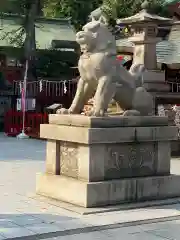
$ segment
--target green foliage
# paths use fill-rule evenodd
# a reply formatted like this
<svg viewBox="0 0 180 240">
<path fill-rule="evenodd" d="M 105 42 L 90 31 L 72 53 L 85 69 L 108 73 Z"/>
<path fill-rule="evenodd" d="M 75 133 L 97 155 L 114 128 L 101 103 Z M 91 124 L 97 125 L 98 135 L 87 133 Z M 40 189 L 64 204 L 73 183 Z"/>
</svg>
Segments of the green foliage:
<svg viewBox="0 0 180 240">
<path fill-rule="evenodd" d="M 0 4 L 0 11 L 3 16 L 3 12 L 10 13 L 14 13 L 18 14 L 22 16 L 23 14 L 22 20 L 21 27 L 18 29 L 14 31 L 14 30 L 7 33 L 2 36 L 1 39 L 6 38 L 8 42 L 9 42 L 14 45 L 19 46 L 24 46 L 24 52 L 25 58 L 29 61 L 28 78 L 30 75 L 32 79 L 33 77 L 31 73 L 34 71 L 35 52 L 36 51 L 35 32 L 35 21 L 38 11 L 40 0 L 3 0 L 4 2 Z"/>
<path fill-rule="evenodd" d="M 0 3 L 0 11 L 3 19 L 3 17 L 4 13 L 13 14 L 17 14 L 23 16 L 22 19 L 21 23 L 21 27 L 15 30 L 8 32 L 5 31 L 1 33 L 0 39 L 5 39 L 11 44 L 15 46 L 20 47 L 24 46 L 24 41 L 26 38 L 28 34 L 32 29 L 33 27 L 33 23 L 30 30 L 30 26 L 28 24 L 30 17 L 34 17 L 32 16 L 30 16 L 31 8 L 34 3 L 39 0 L 4 0 L 3 3 Z"/>
<path fill-rule="evenodd" d="M 38 60 L 37 63 L 36 68 L 38 77 L 45 78 L 49 78 L 47 77 L 54 78 L 59 78 L 59 76 L 68 78 L 68 79 L 73 77 L 73 74 L 74 70 L 70 67 L 75 66 L 78 60 L 78 56 L 75 52 L 63 51 L 44 51 L 42 52 L 38 52 L 37 55 Z"/>
<path fill-rule="evenodd" d="M 99 6 L 102 2 L 102 0 L 45 0 L 45 2 L 43 10 L 45 16 L 48 17 L 56 17 L 71 18 L 72 23 L 77 30 L 78 30 L 84 25 L 87 20 L 89 13 Z"/>
<path fill-rule="evenodd" d="M 49 17 L 55 17 L 71 18 L 72 23 L 78 31 L 85 23 L 91 11 L 102 5 L 102 10 L 111 22 L 117 18 L 121 18 L 125 17 L 130 16 L 136 13 L 141 9 L 141 5 L 144 0 L 0 0 L 0 12 L 4 12 L 13 13 L 23 14 L 27 16 L 30 10 L 33 3 L 37 1 L 37 14 L 41 14 L 42 9 L 44 16 Z M 163 16 L 169 16 L 166 8 L 164 5 L 164 0 L 149 0 L 150 6 L 153 12 L 159 14 Z M 23 29 L 24 28 L 23 24 L 25 24 L 25 21 L 22 25 Z M 14 39 L 18 39 L 16 35 Z M 22 40 L 22 37 L 18 38 Z"/>
<path fill-rule="evenodd" d="M 69 17 L 72 19 L 72 23 L 78 31 L 87 20 L 88 14 L 99 6 L 103 6 L 101 8 L 104 13 L 111 22 L 116 19 L 125 17 L 133 15 L 141 10 L 141 5 L 145 0 L 45 0 L 44 5 L 43 11 L 45 16 L 50 17 Z M 153 12 L 163 16 L 167 16 L 168 14 L 166 7 L 164 7 L 164 0 L 149 0 L 150 7 Z"/>
<path fill-rule="evenodd" d="M 123 18 L 126 17 L 131 16 L 135 14 L 141 10 L 141 4 L 145 1 L 143 0 L 105 0 L 103 1 L 102 10 L 108 18 L 109 19 Z M 158 14 L 162 16 L 168 16 L 168 12 L 165 6 L 164 5 L 164 0 L 149 0 L 149 7 L 152 12 L 153 13 Z"/>
<path fill-rule="evenodd" d="M 28 11 L 29 11 L 31 7 L 37 0 L 4 0 L 0 1 L 0 12 L 16 14 L 22 14 L 26 15 Z M 43 2 L 43 0 L 39 0 L 41 1 L 38 1 L 38 12 L 40 12 L 41 5 Z"/>
</svg>

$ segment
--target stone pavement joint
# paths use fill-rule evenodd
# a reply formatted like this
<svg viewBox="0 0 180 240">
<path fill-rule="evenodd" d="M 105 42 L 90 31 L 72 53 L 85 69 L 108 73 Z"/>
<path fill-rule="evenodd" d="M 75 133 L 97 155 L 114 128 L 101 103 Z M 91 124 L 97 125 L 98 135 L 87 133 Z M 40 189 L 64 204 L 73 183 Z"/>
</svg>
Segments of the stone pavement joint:
<svg viewBox="0 0 180 240">
<path fill-rule="evenodd" d="M 46 233 L 40 234 L 35 234 L 30 236 L 26 236 L 11 238 L 7 238 L 10 240 L 10 239 L 19 240 L 26 240 L 45 239 L 55 237 L 65 236 L 72 235 L 81 234 L 83 233 L 98 232 L 106 230 L 121 228 L 125 228 L 135 226 L 148 224 L 153 223 L 168 222 L 176 220 L 180 220 L 180 214 L 179 216 L 169 217 L 160 218 L 154 219 L 142 220 L 129 222 L 110 224 L 98 226 L 92 226 L 81 228 L 71 229 L 60 231 Z"/>
<path fill-rule="evenodd" d="M 82 215 L 67 211 L 59 206 L 56 206 L 47 202 L 43 202 L 27 197 L 31 193 L 35 193 L 36 179 L 36 173 L 44 171 L 45 149 L 45 142 L 31 139 L 25 140 L 21 140 L 14 138 L 9 138 L 0 134 L 0 142 L 1 146 L 0 157 L 1 164 L 0 173 L 0 189 L 1 193 L 0 204 L 0 240 L 6 239 L 27 240 L 46 239 L 51 238 L 58 239 L 62 237 L 65 240 L 86 238 L 86 240 L 95 239 L 87 237 L 99 235 L 100 239 L 107 240 L 111 239 L 115 240 L 120 238 L 128 240 L 135 239 L 141 240 L 142 239 L 154 240 L 171 239 L 179 239 L 180 233 L 179 229 L 180 221 L 180 201 L 173 199 L 174 203 L 170 205 L 130 210 L 125 210 L 87 215 Z M 180 174 L 180 162 L 177 158 L 172 160 L 171 168 L 173 173 Z M 106 238 L 103 232 L 107 233 L 111 236 Z M 167 223 L 165 231 L 162 225 Z M 118 237 L 115 239 L 115 231 Z"/>
<path fill-rule="evenodd" d="M 116 212 L 122 210 L 127 210 L 140 209 L 145 208 L 162 206 L 176 204 L 180 204 L 180 199 L 179 197 L 175 198 L 165 199 L 161 200 L 147 201 L 135 203 L 127 203 L 116 205 L 112 205 L 104 207 L 92 208 L 86 208 L 79 206 L 74 205 L 69 203 L 64 202 L 53 199 L 48 198 L 43 196 L 32 194 L 28 196 L 31 200 L 32 199 L 51 205 L 74 212 L 78 214 L 84 215 L 92 215 L 101 213 L 112 212 Z"/>
</svg>

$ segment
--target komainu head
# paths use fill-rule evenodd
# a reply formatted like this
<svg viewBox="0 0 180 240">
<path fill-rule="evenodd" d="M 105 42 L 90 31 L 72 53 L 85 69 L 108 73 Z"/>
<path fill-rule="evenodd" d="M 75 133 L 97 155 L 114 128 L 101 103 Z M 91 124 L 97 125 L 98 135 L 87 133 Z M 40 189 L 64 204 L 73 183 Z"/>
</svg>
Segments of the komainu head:
<svg viewBox="0 0 180 240">
<path fill-rule="evenodd" d="M 114 54 L 116 54 L 116 46 L 115 37 L 114 37 L 106 24 L 100 21 L 97 21 L 93 20 L 93 21 L 86 24 L 82 29 L 82 31 L 78 32 L 76 35 L 76 40 L 80 45 L 82 53 L 83 52 L 95 53 L 98 52 L 110 52 Z"/>
</svg>

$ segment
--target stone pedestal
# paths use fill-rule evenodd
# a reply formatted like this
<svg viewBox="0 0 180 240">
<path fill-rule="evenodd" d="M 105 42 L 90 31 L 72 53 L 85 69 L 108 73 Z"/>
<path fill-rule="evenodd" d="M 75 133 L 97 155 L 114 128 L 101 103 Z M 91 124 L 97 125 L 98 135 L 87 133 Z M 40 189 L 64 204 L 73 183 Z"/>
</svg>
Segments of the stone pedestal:
<svg viewBox="0 0 180 240">
<path fill-rule="evenodd" d="M 170 84 L 169 86 L 166 82 L 165 76 L 165 72 L 164 71 L 154 70 L 146 70 L 143 75 L 143 78 L 144 86 L 148 92 L 169 92 L 170 90 Z"/>
<path fill-rule="evenodd" d="M 37 176 L 37 193 L 45 196 L 85 207 L 92 207 L 103 206 L 128 202 L 135 202 L 147 200 L 161 199 L 180 196 L 180 176 L 174 176 L 170 175 L 170 140 L 177 140 L 177 128 L 173 126 L 168 126 L 168 122 L 167 118 L 154 116 L 155 117 L 126 117 L 114 116 L 101 118 L 97 117 L 89 117 L 78 115 L 58 115 L 54 114 L 49 116 L 49 124 L 41 125 L 40 135 L 47 140 L 46 172 Z"/>
</svg>

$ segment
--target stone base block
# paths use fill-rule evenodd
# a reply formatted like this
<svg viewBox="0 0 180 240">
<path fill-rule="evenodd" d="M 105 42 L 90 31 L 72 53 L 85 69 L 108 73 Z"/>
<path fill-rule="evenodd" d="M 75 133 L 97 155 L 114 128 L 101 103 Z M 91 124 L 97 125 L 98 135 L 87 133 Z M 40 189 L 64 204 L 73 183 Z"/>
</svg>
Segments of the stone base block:
<svg viewBox="0 0 180 240">
<path fill-rule="evenodd" d="M 46 168 L 45 174 L 38 176 L 37 183 L 37 194 L 79 206 L 89 208 L 127 203 L 135 203 L 145 201 L 158 200 L 180 196 L 180 186 L 179 184 L 180 176 L 170 176 L 170 142 L 178 138 L 178 128 L 173 126 L 168 126 L 168 118 L 154 116 L 142 117 L 128 117 L 118 116 L 96 117 L 90 117 L 79 115 L 59 115 L 55 114 L 49 116 L 49 124 L 41 125 L 40 137 L 47 139 Z"/>
<path fill-rule="evenodd" d="M 176 175 L 163 176 L 159 176 L 136 178 L 123 179 L 106 181 L 98 182 L 88 182 L 82 181 L 64 176 L 50 174 L 44 173 L 46 174 L 38 174 L 37 176 L 36 193 L 41 195 L 80 206 L 85 207 L 97 207 L 125 203 L 145 201 L 156 200 L 171 198 L 180 196 L 180 176 Z"/>
<path fill-rule="evenodd" d="M 165 81 L 165 75 L 164 71 L 154 70 L 146 70 L 143 74 L 143 78 L 144 82 L 157 82 L 164 83 Z"/>
<path fill-rule="evenodd" d="M 145 82 L 144 85 L 145 89 L 150 92 L 169 92 L 170 90 L 170 85 L 164 83 L 158 82 Z"/>
<path fill-rule="evenodd" d="M 178 129 L 174 126 L 168 126 L 168 118 L 154 116 L 140 117 L 128 117 L 118 116 L 96 117 L 90 117 L 79 115 L 60 115 L 54 114 L 49 116 L 49 124 L 45 124 L 41 125 L 41 137 L 47 139 L 46 169 L 46 173 L 50 173 L 56 175 L 61 175 L 82 181 L 95 182 L 136 177 L 159 176 L 170 175 L 170 141 L 178 139 Z"/>
</svg>

